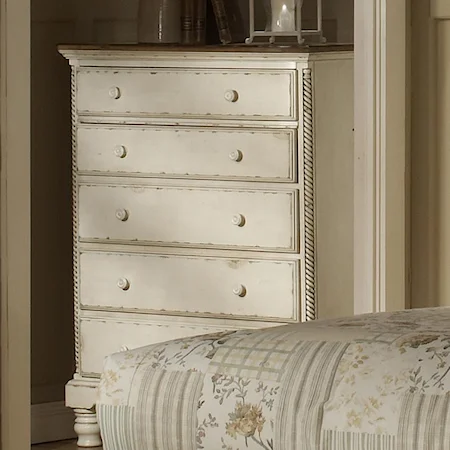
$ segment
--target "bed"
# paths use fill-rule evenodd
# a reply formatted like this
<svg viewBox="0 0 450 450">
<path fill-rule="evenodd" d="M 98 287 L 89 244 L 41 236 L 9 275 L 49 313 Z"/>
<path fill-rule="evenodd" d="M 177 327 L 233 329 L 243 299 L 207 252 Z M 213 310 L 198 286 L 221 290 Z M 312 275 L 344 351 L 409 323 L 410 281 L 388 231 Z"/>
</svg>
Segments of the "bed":
<svg viewBox="0 0 450 450">
<path fill-rule="evenodd" d="M 115 354 L 106 358 L 98 392 L 97 413 L 105 450 L 262 450 L 450 450 L 450 308 L 429 308 L 388 313 L 371 314 L 332 320 L 324 320 L 257 330 L 232 331 L 172 341 Z"/>
</svg>

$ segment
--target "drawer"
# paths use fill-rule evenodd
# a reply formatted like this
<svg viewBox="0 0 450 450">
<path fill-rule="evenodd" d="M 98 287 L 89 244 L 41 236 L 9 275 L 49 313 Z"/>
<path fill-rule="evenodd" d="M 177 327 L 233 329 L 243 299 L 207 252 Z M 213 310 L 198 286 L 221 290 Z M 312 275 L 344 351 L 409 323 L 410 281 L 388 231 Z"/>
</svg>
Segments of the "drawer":
<svg viewBox="0 0 450 450">
<path fill-rule="evenodd" d="M 132 349 L 176 339 L 237 329 L 258 328 L 280 325 L 266 323 L 237 321 L 216 321 L 203 319 L 202 321 L 185 318 L 179 320 L 163 317 L 150 318 L 146 321 L 129 318 L 82 318 L 80 322 L 80 348 L 81 374 L 85 376 L 99 376 L 103 368 L 104 358 L 109 355 L 125 349 Z"/>
<path fill-rule="evenodd" d="M 79 114 L 88 114 L 124 116 L 237 118 L 245 117 L 264 120 L 283 120 L 296 118 L 296 93 L 295 70 L 253 70 L 247 71 L 211 69 L 207 70 L 127 69 L 117 69 L 81 68 L 77 74 L 77 89 L 76 106 Z"/>
<path fill-rule="evenodd" d="M 212 315 L 236 318 L 276 319 L 284 322 L 297 320 L 299 313 L 299 269 L 297 261 L 282 261 L 183 256 L 120 254 L 95 253 L 87 252 L 80 255 L 80 296 L 82 307 L 92 309 L 137 310 L 150 312 L 188 314 L 201 316 Z"/>
<path fill-rule="evenodd" d="M 294 130 L 269 130 L 216 129 L 171 127 L 102 127 L 80 126 L 77 131 L 77 163 L 79 172 L 94 172 L 118 174 L 135 174 L 153 176 L 185 177 L 219 179 L 234 179 L 289 182 L 296 181 L 296 135 Z"/>
<path fill-rule="evenodd" d="M 166 245 L 253 249 L 273 251 L 296 251 L 298 239 L 297 212 L 297 191 L 276 191 L 175 187 L 130 186 L 120 185 L 80 185 L 79 190 L 79 235 L 81 241 L 142 242 Z"/>
</svg>

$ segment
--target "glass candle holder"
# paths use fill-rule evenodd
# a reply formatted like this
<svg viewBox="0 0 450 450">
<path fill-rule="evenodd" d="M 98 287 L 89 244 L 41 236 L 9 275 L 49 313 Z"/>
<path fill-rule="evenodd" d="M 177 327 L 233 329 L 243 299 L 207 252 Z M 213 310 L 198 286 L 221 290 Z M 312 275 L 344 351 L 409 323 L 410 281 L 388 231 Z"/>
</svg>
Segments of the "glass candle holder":
<svg viewBox="0 0 450 450">
<path fill-rule="evenodd" d="M 306 30 L 302 29 L 302 12 L 303 0 L 249 0 L 249 22 L 250 37 L 246 39 L 246 43 L 251 44 L 255 42 L 272 44 L 277 43 L 283 44 L 294 43 L 303 44 L 305 36 L 313 36 L 318 38 L 319 42 L 324 42 L 322 30 L 322 0 L 316 0 L 317 8 L 317 28 L 312 30 Z M 257 28 L 262 25 L 254 25 L 260 22 L 261 12 L 262 10 L 266 20 L 264 32 Z"/>
<path fill-rule="evenodd" d="M 296 0 L 271 0 L 271 30 L 277 32 L 296 32 Z M 301 2 L 299 6 L 301 9 Z"/>
</svg>

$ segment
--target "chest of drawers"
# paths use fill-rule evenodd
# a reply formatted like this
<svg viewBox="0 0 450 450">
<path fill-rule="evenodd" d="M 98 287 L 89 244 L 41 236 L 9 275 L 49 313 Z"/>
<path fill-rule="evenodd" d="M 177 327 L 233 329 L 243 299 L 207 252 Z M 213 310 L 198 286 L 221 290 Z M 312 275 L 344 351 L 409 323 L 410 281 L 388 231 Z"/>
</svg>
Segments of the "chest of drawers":
<svg viewBox="0 0 450 450">
<path fill-rule="evenodd" d="M 340 250 L 351 242 L 352 192 L 353 57 L 350 49 L 325 47 L 267 52 L 260 49 L 172 49 L 126 46 L 117 47 L 61 46 L 60 51 L 72 65 L 74 290 L 76 374 L 67 386 L 67 405 L 75 408 L 78 434 L 95 434 L 95 389 L 105 356 L 116 351 L 171 339 L 231 329 L 272 326 L 334 315 L 336 309 L 348 310 L 351 299 L 351 249 Z"/>
</svg>

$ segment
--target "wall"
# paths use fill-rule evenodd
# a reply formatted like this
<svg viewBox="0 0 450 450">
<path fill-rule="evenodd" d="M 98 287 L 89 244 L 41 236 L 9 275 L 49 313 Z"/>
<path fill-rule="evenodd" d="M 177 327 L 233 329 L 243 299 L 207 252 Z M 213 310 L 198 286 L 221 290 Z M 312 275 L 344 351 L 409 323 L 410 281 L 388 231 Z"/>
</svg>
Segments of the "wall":
<svg viewBox="0 0 450 450">
<path fill-rule="evenodd" d="M 78 42 L 112 43 L 117 42 L 134 42 L 137 38 L 136 27 L 138 0 L 116 1 L 99 0 L 95 2 L 87 0 L 79 0 L 76 4 L 78 21 L 77 32 Z M 323 0 L 324 31 L 329 42 L 353 42 L 353 0 Z M 308 26 L 313 26 L 314 22 L 312 20 L 315 16 L 315 1 L 309 0 L 304 0 L 304 19 Z M 248 0 L 240 0 L 246 4 Z"/>
<path fill-rule="evenodd" d="M 413 53 L 412 70 L 413 76 L 412 119 L 412 248 L 412 307 L 450 306 L 450 129 L 448 125 L 450 121 L 450 2 L 446 0 L 414 0 L 415 10 L 413 17 Z"/>
<path fill-rule="evenodd" d="M 412 243 L 412 307 L 443 306 L 450 306 L 450 160 L 450 61 L 450 3 L 446 0 L 413 0 L 414 10 L 412 25 L 413 31 L 412 82 L 413 86 L 412 107 Z"/>
<path fill-rule="evenodd" d="M 439 165 L 435 139 L 436 115 L 435 101 L 436 93 L 437 24 L 430 15 L 430 0 L 412 0 L 411 23 L 411 79 L 412 87 L 411 110 L 411 268 L 411 299 L 412 307 L 422 307 L 438 305 L 441 301 L 438 291 L 438 275 L 445 246 L 440 236 L 444 230 L 437 228 L 438 196 L 437 170 Z"/>
<path fill-rule="evenodd" d="M 57 42 L 71 42 L 75 36 L 74 11 L 70 0 L 32 0 L 32 65 L 31 69 L 32 111 L 32 152 L 31 156 L 32 210 L 32 404 L 62 400 L 64 393 L 64 385 L 73 373 L 72 331 L 71 232 L 70 174 L 71 168 L 70 143 L 70 120 L 69 87 L 70 73 L 66 62 L 56 51 Z"/>
<path fill-rule="evenodd" d="M 336 28 L 335 35 L 328 36 L 325 34 L 329 41 L 334 41 L 342 43 L 352 43 L 354 38 L 354 29 L 353 25 L 354 21 L 354 13 L 353 0 L 323 0 L 323 9 L 324 21 L 331 20 L 336 22 L 335 26 Z"/>
<path fill-rule="evenodd" d="M 436 66 L 437 80 L 437 90 L 439 94 L 436 99 L 436 123 L 437 127 L 436 142 L 436 151 L 435 175 L 436 179 L 435 192 L 435 213 L 436 221 L 435 226 L 436 244 L 435 248 L 436 256 L 436 304 L 440 306 L 450 306 L 450 204 L 449 200 L 450 188 L 450 130 L 448 125 L 450 121 L 450 20 L 446 19 L 438 22 L 436 26 L 437 38 L 437 62 Z"/>
</svg>

